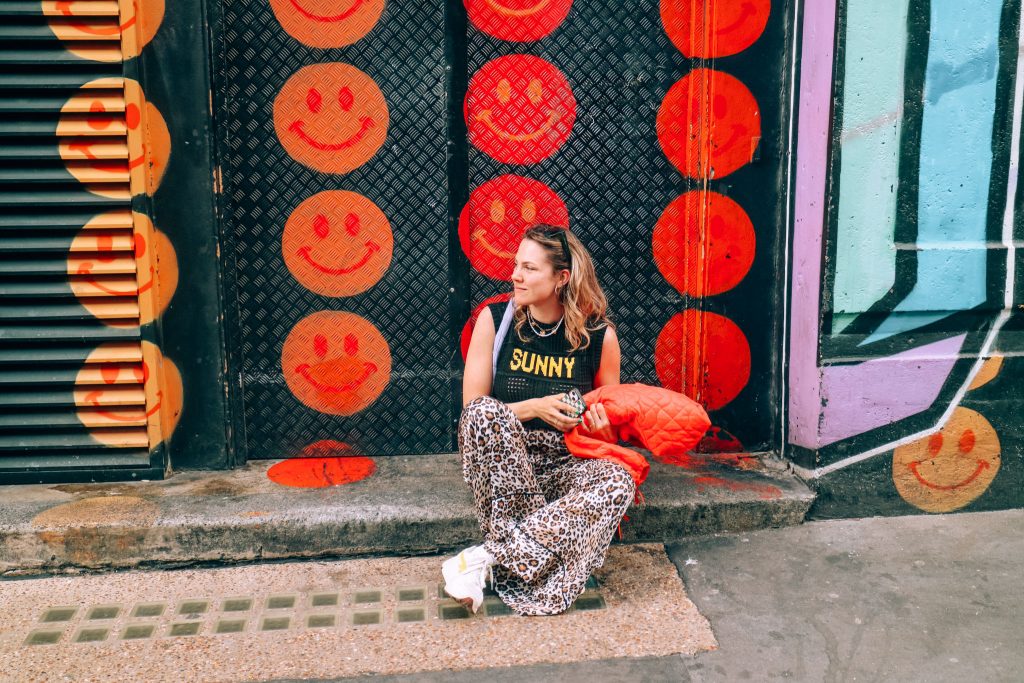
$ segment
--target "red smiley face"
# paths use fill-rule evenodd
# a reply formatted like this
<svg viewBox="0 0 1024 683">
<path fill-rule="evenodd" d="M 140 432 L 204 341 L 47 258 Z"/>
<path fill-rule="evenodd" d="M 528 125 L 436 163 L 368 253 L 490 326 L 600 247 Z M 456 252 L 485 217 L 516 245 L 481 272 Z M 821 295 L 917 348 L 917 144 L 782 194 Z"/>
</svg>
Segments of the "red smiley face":
<svg viewBox="0 0 1024 683">
<path fill-rule="evenodd" d="M 734 55 L 751 46 L 762 34 L 767 24 L 771 7 L 770 0 L 661 0 L 660 7 L 661 18 L 667 34 L 675 46 L 688 58 L 712 58 Z"/>
<path fill-rule="evenodd" d="M 687 176 L 699 179 L 720 179 L 750 162 L 761 137 L 760 111 L 757 102 L 747 87 L 737 79 L 725 73 L 708 69 L 695 69 L 681 79 L 668 90 L 657 115 L 656 129 L 659 142 L 669 161 Z"/>
<path fill-rule="evenodd" d="M 517 42 L 528 42 L 538 40 L 548 35 L 564 21 L 572 6 L 572 0 L 464 0 L 469 20 L 481 31 L 498 39 Z"/>
<path fill-rule="evenodd" d="M 273 112 L 275 129 L 282 146 L 297 161 L 316 170 L 328 173 L 347 173 L 367 162 L 386 140 L 389 117 L 386 101 L 373 79 L 355 67 L 342 63 L 322 63 L 304 67 L 289 78 L 275 98 Z"/>
<path fill-rule="evenodd" d="M 391 262 L 393 247 L 392 229 L 384 213 L 369 199 L 357 193 L 348 191 L 325 191 L 306 199 L 292 212 L 285 225 L 282 240 L 283 258 L 289 270 L 302 285 L 319 294 L 332 297 L 349 296 L 363 292 L 375 285 L 387 270 Z"/>
<path fill-rule="evenodd" d="M 695 191 L 683 194 L 668 205 L 657 222 L 652 237 L 654 260 L 659 270 L 668 282 L 680 292 L 695 297 L 705 297 L 728 291 L 740 283 L 749 271 L 755 257 L 755 233 L 750 219 L 740 205 L 726 196 L 713 192 Z"/>
<path fill-rule="evenodd" d="M 367 34 L 377 23 L 385 6 L 385 0 L 270 0 L 270 4 L 279 23 L 290 35 L 305 45 L 322 48 L 341 47 L 355 43 Z"/>
<path fill-rule="evenodd" d="M 282 372 L 289 389 L 304 404 L 320 412 L 336 415 L 350 415 L 364 409 L 376 400 L 388 385 L 391 369 L 391 354 L 386 340 L 372 323 L 354 314 L 343 312 L 322 311 L 309 316 L 297 323 L 285 340 L 282 350 Z"/>
<path fill-rule="evenodd" d="M 571 133 L 576 117 L 576 101 L 569 83 L 558 69 L 548 62 L 538 57 L 517 54 L 497 58 L 487 63 L 476 72 L 470 81 L 464 106 L 464 114 L 471 144 L 500 162 L 523 165 L 536 163 L 551 156 L 563 145 Z"/>
<path fill-rule="evenodd" d="M 566 206 L 559 196 L 544 183 L 516 175 L 506 174 L 490 180 L 474 190 L 460 215 L 459 236 L 462 249 L 476 270 L 490 278 L 509 281 L 514 265 L 515 255 L 526 229 L 539 223 L 569 228 L 569 218 Z"/>
</svg>

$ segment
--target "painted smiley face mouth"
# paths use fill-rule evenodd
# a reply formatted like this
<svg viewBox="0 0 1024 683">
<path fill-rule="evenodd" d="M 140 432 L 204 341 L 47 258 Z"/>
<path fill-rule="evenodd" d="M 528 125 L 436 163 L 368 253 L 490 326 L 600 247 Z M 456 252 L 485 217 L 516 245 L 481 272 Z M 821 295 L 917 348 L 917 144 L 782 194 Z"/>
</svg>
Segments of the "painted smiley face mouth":
<svg viewBox="0 0 1024 683">
<path fill-rule="evenodd" d="M 551 110 L 547 119 L 541 126 L 531 133 L 523 134 L 513 134 L 503 130 L 494 123 L 490 109 L 485 109 L 478 114 L 476 118 L 483 123 L 497 136 L 507 141 L 516 142 L 531 142 L 550 132 L 559 119 L 558 112 Z"/>
<path fill-rule="evenodd" d="M 488 252 L 503 259 L 515 259 L 515 252 L 501 250 L 493 246 L 486 238 L 486 231 L 482 229 L 472 232 L 472 245 L 478 245 Z"/>
<path fill-rule="evenodd" d="M 940 485 L 934 484 L 926 480 L 919 472 L 918 467 L 923 461 L 914 461 L 909 463 L 908 467 L 921 484 L 931 489 L 943 491 L 953 491 L 966 486 L 970 484 L 978 478 L 982 472 L 990 467 L 989 463 L 978 459 L 976 468 L 972 474 L 962 481 L 956 484 L 950 485 Z"/>
<path fill-rule="evenodd" d="M 304 260 L 317 270 L 326 274 L 338 276 L 347 275 L 357 271 L 367 264 L 371 257 L 376 253 L 380 251 L 381 247 L 375 241 L 369 241 L 365 243 L 366 251 L 362 257 L 356 262 L 350 266 L 339 268 L 331 268 L 323 265 L 315 261 L 311 255 L 311 247 L 305 246 L 297 250 L 297 254 L 301 256 Z"/>
<path fill-rule="evenodd" d="M 324 23 L 333 23 L 345 20 L 352 16 L 362 5 L 364 0 L 355 0 L 351 7 L 340 14 L 332 15 L 322 15 L 310 12 L 304 8 L 295 0 L 290 0 L 293 7 L 302 15 L 311 20 Z"/>
<path fill-rule="evenodd" d="M 69 25 L 80 32 L 92 35 L 101 36 L 109 36 L 118 35 L 124 31 L 132 27 L 136 22 L 138 14 L 138 6 L 134 1 L 132 4 L 133 14 L 127 21 L 117 26 L 97 26 L 83 22 L 71 22 Z M 66 17 L 75 17 L 71 9 L 71 1 L 56 2 L 57 9 Z"/>
<path fill-rule="evenodd" d="M 312 386 L 318 391 L 328 393 L 346 393 L 354 391 L 364 384 L 373 373 L 377 372 L 377 365 L 369 363 L 364 363 L 364 367 L 362 375 L 349 383 L 341 385 L 334 385 L 322 383 L 314 379 L 311 375 L 311 366 L 308 364 L 301 364 L 295 368 L 296 374 L 300 375 Z"/>
<path fill-rule="evenodd" d="M 735 146 L 744 135 L 745 127 L 739 124 L 733 124 L 731 127 L 732 133 L 728 140 L 721 145 L 713 147 L 710 151 L 715 154 L 722 154 L 728 151 Z"/>
<path fill-rule="evenodd" d="M 101 410 L 95 413 L 110 420 L 120 422 L 132 422 L 138 420 L 137 416 L 126 416 L 113 411 Z M 157 400 L 154 406 L 144 413 L 144 417 L 148 419 L 157 413 L 162 408 L 162 391 L 156 391 Z M 94 391 L 85 396 L 84 401 L 94 407 L 99 407 L 102 405 L 98 399 L 102 395 L 102 391 Z"/>
<path fill-rule="evenodd" d="M 141 295 L 153 287 L 155 276 L 154 268 L 150 268 L 150 278 L 144 283 L 140 285 L 133 291 L 124 291 L 112 289 L 106 286 L 92 277 L 91 266 L 83 264 L 76 272 L 76 275 L 83 275 L 90 276 L 83 279 L 84 282 L 107 294 L 117 297 L 125 297 Z"/>
<path fill-rule="evenodd" d="M 530 8 L 522 9 L 518 10 L 510 8 L 493 0 L 487 0 L 487 4 L 497 13 L 508 16 L 518 18 L 523 18 L 531 16 L 542 10 L 550 4 L 550 0 L 542 0 Z"/>
<path fill-rule="evenodd" d="M 364 117 L 360 122 L 360 129 L 351 137 L 341 142 L 335 143 L 323 143 L 316 140 L 305 133 L 303 121 L 297 121 L 289 126 L 289 130 L 294 133 L 301 139 L 309 145 L 314 148 L 321 151 L 340 151 L 352 147 L 358 143 L 374 125 L 374 121 L 368 117 Z"/>
<path fill-rule="evenodd" d="M 744 2 L 741 6 L 740 16 L 727 26 L 718 29 L 716 33 L 720 36 L 733 32 L 747 22 L 748 19 L 756 15 L 757 11 L 755 6 L 749 2 Z"/>
</svg>

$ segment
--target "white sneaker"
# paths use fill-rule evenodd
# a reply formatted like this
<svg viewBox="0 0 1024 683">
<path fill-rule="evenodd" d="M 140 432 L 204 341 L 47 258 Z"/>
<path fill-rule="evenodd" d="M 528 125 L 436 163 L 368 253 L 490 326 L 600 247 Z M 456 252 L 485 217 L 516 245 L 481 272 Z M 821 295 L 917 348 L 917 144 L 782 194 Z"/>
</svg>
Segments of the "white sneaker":
<svg viewBox="0 0 1024 683">
<path fill-rule="evenodd" d="M 483 589 L 488 578 L 493 582 L 492 568 L 495 563 L 494 559 L 482 545 L 467 548 L 454 557 L 447 559 L 442 565 L 442 574 L 445 581 L 444 592 L 476 613 L 483 601 Z"/>
</svg>

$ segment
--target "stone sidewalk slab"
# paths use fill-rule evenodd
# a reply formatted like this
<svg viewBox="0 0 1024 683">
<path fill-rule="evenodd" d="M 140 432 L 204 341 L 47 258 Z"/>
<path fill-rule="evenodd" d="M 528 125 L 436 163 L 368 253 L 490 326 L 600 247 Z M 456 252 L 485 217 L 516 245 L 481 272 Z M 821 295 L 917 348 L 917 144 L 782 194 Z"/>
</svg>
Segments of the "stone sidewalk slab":
<svg viewBox="0 0 1024 683">
<path fill-rule="evenodd" d="M 375 458 L 376 472 L 362 481 L 320 489 L 289 488 L 270 481 L 265 474 L 272 461 L 257 461 L 233 471 L 179 473 L 164 481 L 0 487 L 0 574 L 34 574 L 80 569 L 104 569 L 323 557 L 348 557 L 377 554 L 428 554 L 478 543 L 478 531 L 470 491 L 462 479 L 457 455 Z M 793 475 L 763 467 L 740 469 L 709 460 L 694 470 L 655 464 L 643 490 L 646 503 L 632 506 L 622 527 L 622 540 L 667 542 L 696 535 L 800 524 L 815 495 Z"/>
<path fill-rule="evenodd" d="M 710 626 L 687 598 L 678 574 L 661 544 L 613 546 L 604 567 L 595 571 L 594 581 L 568 613 L 552 617 L 520 617 L 510 613 L 496 597 L 489 597 L 478 615 L 469 615 L 458 603 L 439 595 L 441 557 L 389 558 L 261 564 L 240 567 L 106 573 L 5 581 L 0 597 L 0 680 L 23 683 L 54 680 L 95 681 L 249 681 L 475 669 L 634 657 L 691 654 L 716 647 Z"/>
</svg>

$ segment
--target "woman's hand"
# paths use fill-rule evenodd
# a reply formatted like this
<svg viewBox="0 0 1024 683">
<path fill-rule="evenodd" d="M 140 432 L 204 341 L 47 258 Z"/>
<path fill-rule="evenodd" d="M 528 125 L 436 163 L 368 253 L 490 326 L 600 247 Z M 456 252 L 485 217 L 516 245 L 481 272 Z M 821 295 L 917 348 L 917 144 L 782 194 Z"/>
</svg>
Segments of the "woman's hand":
<svg viewBox="0 0 1024 683">
<path fill-rule="evenodd" d="M 617 443 L 618 440 L 617 435 L 610 422 L 603 404 L 598 402 L 588 407 L 587 411 L 583 414 L 582 430 L 586 435 L 611 443 Z"/>
<path fill-rule="evenodd" d="M 573 412 L 573 407 L 562 400 L 566 395 L 562 393 L 542 397 L 535 399 L 535 416 L 564 433 L 580 424 L 581 418 L 575 418 L 565 414 Z"/>
</svg>

